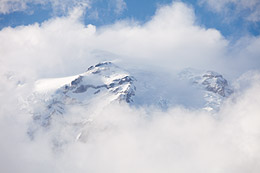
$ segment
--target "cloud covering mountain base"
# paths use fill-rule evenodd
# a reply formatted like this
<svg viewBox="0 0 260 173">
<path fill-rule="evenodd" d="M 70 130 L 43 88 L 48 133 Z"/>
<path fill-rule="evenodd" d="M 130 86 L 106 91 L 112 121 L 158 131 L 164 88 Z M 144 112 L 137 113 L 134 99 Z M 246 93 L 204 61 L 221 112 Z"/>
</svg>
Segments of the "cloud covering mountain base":
<svg viewBox="0 0 260 173">
<path fill-rule="evenodd" d="M 7 103 L 14 102 L 18 96 L 14 94 L 17 89 L 9 88 L 5 88 L 5 94 L 2 98 L 1 103 L 4 107 L 1 111 L 1 125 L 0 134 L 1 142 L 0 146 L 1 152 L 1 170 L 5 172 L 106 172 L 218 172 L 257 172 L 260 168 L 259 156 L 260 148 L 259 106 L 260 100 L 257 94 L 260 90 L 259 82 L 260 78 L 259 74 L 251 73 L 251 83 L 247 75 L 247 81 L 248 87 L 227 102 L 217 114 L 218 120 L 209 113 L 197 110 L 193 111 L 179 107 L 172 107 L 168 111 L 164 112 L 151 107 L 148 109 L 143 108 L 139 109 L 131 108 L 127 105 L 121 104 L 112 104 L 92 115 L 92 122 L 85 127 L 86 134 L 83 141 L 78 141 L 67 143 L 63 147 L 54 148 L 52 142 L 53 136 L 58 137 L 56 133 L 62 124 L 61 121 L 55 121 L 51 129 L 42 132 L 37 135 L 35 139 L 31 141 L 26 133 L 31 116 L 20 110 L 21 106 Z M 63 115 L 72 121 L 79 117 L 90 117 L 89 110 L 84 110 L 84 108 L 72 107 L 70 112 Z M 73 129 L 68 125 L 63 128 L 60 135 L 67 136 Z"/>
<path fill-rule="evenodd" d="M 259 55 L 260 38 L 252 36 L 245 37 L 232 44 L 215 29 L 206 29 L 196 24 L 196 18 L 192 8 L 180 2 L 159 8 L 152 19 L 143 25 L 135 21 L 120 21 L 112 25 L 98 28 L 92 25 L 85 26 L 81 23 L 80 18 L 82 11 L 76 8 L 66 17 L 54 18 L 43 23 L 13 28 L 7 27 L 0 31 L 0 106 L 0 167 L 2 172 L 103 172 L 123 173 L 130 172 L 164 172 L 228 172 L 240 173 L 248 172 L 257 173 L 260 169 L 260 107 L 260 75 L 258 70 L 260 66 Z M 45 77 L 58 77 L 79 74 L 92 64 L 108 59 L 112 59 L 130 70 L 134 68 L 146 68 L 156 73 L 164 71 L 170 75 L 187 66 L 203 69 L 210 69 L 226 74 L 229 78 L 234 79 L 235 92 L 214 116 L 210 113 L 200 110 L 187 109 L 180 105 L 175 105 L 164 111 L 151 106 L 136 108 L 124 104 L 114 103 L 109 105 L 102 109 L 94 105 L 88 108 L 74 106 L 62 117 L 58 117 L 51 128 L 40 131 L 32 141 L 27 134 L 32 118 L 31 110 L 37 108 L 37 104 L 26 105 L 22 104 L 31 94 L 35 80 Z M 78 141 L 70 136 L 73 131 L 72 123 L 77 122 L 78 118 L 92 118 L 84 128 L 84 136 Z M 60 146 L 53 146 L 53 139 L 61 136 L 71 140 Z"/>
</svg>

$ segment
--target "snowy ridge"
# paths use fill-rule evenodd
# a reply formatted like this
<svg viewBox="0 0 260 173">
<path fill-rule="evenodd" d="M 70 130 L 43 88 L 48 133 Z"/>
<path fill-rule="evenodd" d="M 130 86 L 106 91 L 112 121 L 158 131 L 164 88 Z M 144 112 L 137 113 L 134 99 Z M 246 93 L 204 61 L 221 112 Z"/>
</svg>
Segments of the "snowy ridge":
<svg viewBox="0 0 260 173">
<path fill-rule="evenodd" d="M 136 87 L 134 86 L 135 78 L 129 75 L 129 73 L 115 65 L 110 62 L 104 62 L 98 64 L 94 66 L 89 67 L 87 71 L 77 76 L 75 76 L 57 79 L 47 79 L 36 82 L 35 92 L 33 97 L 31 100 L 34 102 L 40 101 L 44 108 L 33 111 L 33 120 L 34 122 L 28 133 L 33 137 L 34 133 L 39 127 L 39 126 L 47 128 L 51 125 L 52 119 L 58 117 L 62 117 L 72 105 L 87 107 L 92 104 L 98 104 L 95 100 L 102 100 L 102 103 L 99 104 L 100 109 L 110 103 L 115 102 L 122 102 L 131 103 L 133 102 L 132 98 L 135 94 Z M 66 84 L 60 87 L 60 85 L 66 83 Z M 58 81 L 56 85 L 55 80 Z"/>
<path fill-rule="evenodd" d="M 195 86 L 204 91 L 204 98 L 206 102 L 205 105 L 204 109 L 208 111 L 218 111 L 223 101 L 233 93 L 233 91 L 230 87 L 227 80 L 221 75 L 219 73 L 212 71 L 208 71 L 204 72 L 197 70 L 189 68 L 184 70 L 179 74 L 180 79 L 185 80 L 185 79 L 190 81 L 191 84 Z"/>
<path fill-rule="evenodd" d="M 86 128 L 90 127 L 95 115 L 107 105 L 115 102 L 120 103 L 125 103 L 137 107 L 154 106 L 166 112 L 169 107 L 177 105 L 183 105 L 187 108 L 196 109 L 203 109 L 210 112 L 218 111 L 223 102 L 233 91 L 229 86 L 227 80 L 221 75 L 215 72 L 211 71 L 202 72 L 197 70 L 187 69 L 178 74 L 178 78 L 172 78 L 166 75 L 166 78 L 149 73 L 146 76 L 142 73 L 133 77 L 130 73 L 110 62 L 102 62 L 88 68 L 84 73 L 74 76 L 55 79 L 46 79 L 40 80 L 35 83 L 35 90 L 31 100 L 32 105 L 38 103 L 41 105 L 33 110 L 33 121 L 28 131 L 29 135 L 32 139 L 40 128 L 46 130 L 51 129 L 53 123 L 61 128 L 55 131 L 53 142 L 57 147 L 69 141 L 78 140 L 84 141 Z M 76 106 L 78 108 L 84 108 L 83 115 L 68 117 L 75 114 L 67 114 L 71 108 Z M 189 81 L 185 87 L 174 87 L 183 80 Z M 65 129 L 69 135 L 65 136 L 61 135 Z M 192 95 L 191 88 L 196 93 Z M 91 110 L 94 104 L 95 110 Z M 176 90 L 177 88 L 181 88 L 181 90 Z M 174 80 L 171 82 L 168 80 Z"/>
</svg>

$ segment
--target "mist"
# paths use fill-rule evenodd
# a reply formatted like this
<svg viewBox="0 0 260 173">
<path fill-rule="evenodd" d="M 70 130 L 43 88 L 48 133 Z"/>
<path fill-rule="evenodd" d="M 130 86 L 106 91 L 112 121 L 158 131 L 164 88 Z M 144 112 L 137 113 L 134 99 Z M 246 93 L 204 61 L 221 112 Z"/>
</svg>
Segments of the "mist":
<svg viewBox="0 0 260 173">
<path fill-rule="evenodd" d="M 207 29 L 197 24 L 193 8 L 181 2 L 173 2 L 172 4 L 160 7 L 150 21 L 143 24 L 132 20 L 123 20 L 111 25 L 97 28 L 93 25 L 84 25 L 81 19 L 83 12 L 81 8 L 75 8 L 66 16 L 53 18 L 40 24 L 36 23 L 28 26 L 6 27 L 0 31 L 0 154 L 0 167 L 2 172 L 19 172 L 23 173 L 38 172 L 107 172 L 111 173 L 144 172 L 158 173 L 177 172 L 228 172 L 240 173 L 248 172 L 257 173 L 260 169 L 260 107 L 260 74 L 259 69 L 260 65 L 259 54 L 260 38 L 256 36 L 246 36 L 232 43 L 217 30 L 213 28 Z M 50 129 L 40 129 L 33 140 L 27 134 L 32 118 L 33 111 L 39 105 L 26 102 L 32 93 L 35 81 L 44 78 L 64 77 L 82 73 L 91 65 L 104 60 L 112 61 L 130 71 L 144 69 L 148 74 L 175 75 L 178 70 L 189 67 L 207 70 L 216 70 L 231 79 L 235 92 L 222 106 L 218 112 L 213 113 L 195 109 L 189 109 L 182 105 L 173 105 L 166 110 L 162 110 L 152 105 L 137 107 L 133 107 L 123 103 L 112 103 L 100 109 L 98 102 L 87 108 L 72 106 L 66 114 L 61 117 L 55 117 Z M 87 120 L 81 129 L 85 132 L 80 141 L 74 138 L 74 125 L 83 120 Z M 63 142 L 61 146 L 55 148 L 53 144 L 55 137 Z M 184 91 L 181 84 L 176 84 L 174 89 L 178 91 Z M 174 79 L 168 82 L 174 84 Z"/>
<path fill-rule="evenodd" d="M 84 110 L 84 108 L 74 107 L 64 115 L 65 119 L 57 117 L 49 130 L 39 132 L 34 140 L 30 140 L 26 133 L 31 115 L 21 110 L 19 105 L 14 104 L 17 97 L 14 93 L 17 89 L 6 89 L 6 99 L 1 104 L 1 128 L 0 132 L 1 140 L 1 170 L 7 172 L 92 172 L 192 172 L 256 172 L 260 169 L 259 146 L 260 138 L 259 119 L 259 107 L 260 77 L 259 73 L 253 73 L 254 75 L 247 87 L 231 99 L 227 101 L 220 111 L 214 116 L 207 112 L 198 110 L 189 110 L 182 107 L 172 107 L 166 112 L 152 107 L 135 109 L 123 104 L 112 104 L 99 111 L 94 107 Z M 73 124 L 80 121 L 81 117 L 91 118 L 91 122 L 83 128 L 85 132 L 84 140 L 66 143 L 62 148 L 53 148 L 52 139 L 61 136 L 71 138 L 69 134 L 73 132 Z M 90 109 L 94 110 L 91 115 Z M 8 100 L 13 103 L 5 102 Z"/>
</svg>

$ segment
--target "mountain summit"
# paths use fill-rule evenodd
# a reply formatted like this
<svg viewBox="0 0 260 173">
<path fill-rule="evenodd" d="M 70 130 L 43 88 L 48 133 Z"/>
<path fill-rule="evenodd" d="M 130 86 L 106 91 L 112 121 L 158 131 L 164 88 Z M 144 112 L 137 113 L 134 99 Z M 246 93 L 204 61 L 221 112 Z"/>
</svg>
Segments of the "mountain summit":
<svg viewBox="0 0 260 173">
<path fill-rule="evenodd" d="M 187 69 L 178 74 L 179 78 L 172 78 L 169 76 L 163 77 L 159 77 L 154 73 L 149 73 L 145 77 L 144 73 L 136 73 L 131 70 L 131 74 L 125 70 L 110 62 L 102 62 L 88 68 L 84 73 L 78 75 L 63 78 L 47 79 L 43 79 L 36 82 L 34 93 L 30 100 L 32 104 L 38 104 L 33 111 L 33 121 L 28 133 L 33 138 L 36 132 L 41 128 L 47 129 L 51 128 L 52 124 L 58 122 L 67 126 L 69 123 L 72 130 L 67 133 L 73 133 L 74 138 L 79 139 L 86 124 L 91 119 L 90 117 L 100 111 L 106 106 L 112 103 L 128 104 L 135 107 L 144 106 L 154 106 L 165 112 L 170 106 L 182 105 L 185 107 L 193 109 L 203 109 L 211 112 L 218 111 L 223 102 L 233 91 L 229 86 L 227 80 L 220 74 L 212 71 L 200 72 L 191 69 Z M 73 117 L 73 121 L 68 118 L 67 112 L 70 112 L 72 107 L 84 108 L 85 113 L 83 117 Z M 177 83 L 181 83 L 186 80 L 186 85 L 176 87 Z M 56 140 L 56 143 L 60 143 L 60 140 Z"/>
<path fill-rule="evenodd" d="M 40 107 L 33 111 L 33 124 L 29 131 L 29 135 L 33 137 L 34 133 L 39 127 L 43 127 L 48 128 L 51 124 L 53 119 L 57 117 L 62 117 L 72 106 L 90 107 L 93 105 L 97 105 L 98 109 L 101 109 L 107 105 L 114 102 L 119 102 L 132 103 L 133 101 L 132 99 L 135 95 L 136 88 L 134 84 L 137 80 L 126 71 L 122 69 L 110 62 L 102 62 L 88 68 L 86 72 L 76 76 L 54 79 L 45 79 L 37 81 L 35 85 L 35 91 L 30 101 L 39 103 Z"/>
<path fill-rule="evenodd" d="M 233 91 L 229 85 L 227 80 L 220 74 L 216 72 L 212 71 L 207 71 L 205 72 L 189 68 L 184 70 L 179 74 L 180 79 L 184 80 L 188 80 L 194 87 L 196 87 L 202 91 L 203 91 L 203 97 L 205 101 L 205 103 L 203 109 L 204 109 L 208 111 L 215 111 L 219 110 L 220 106 L 222 105 L 223 101 L 233 93 Z"/>
</svg>

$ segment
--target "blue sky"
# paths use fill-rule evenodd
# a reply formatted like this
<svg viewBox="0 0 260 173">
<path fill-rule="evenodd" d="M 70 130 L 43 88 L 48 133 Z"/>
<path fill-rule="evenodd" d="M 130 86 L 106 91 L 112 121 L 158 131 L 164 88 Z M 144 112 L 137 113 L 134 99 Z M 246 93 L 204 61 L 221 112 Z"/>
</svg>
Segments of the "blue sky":
<svg viewBox="0 0 260 173">
<path fill-rule="evenodd" d="M 182 2 L 186 3 L 194 9 L 196 17 L 196 22 L 201 26 L 208 28 L 215 28 L 221 32 L 226 38 L 236 39 L 248 35 L 258 36 L 260 33 L 260 22 L 259 17 L 255 20 L 248 20 L 247 17 L 255 11 L 258 12 L 258 8 L 252 9 L 251 5 L 250 7 L 240 10 L 242 5 L 233 3 L 223 4 L 223 11 L 216 10 L 209 5 L 215 5 L 205 2 L 208 0 L 183 0 Z M 92 24 L 98 27 L 114 23 L 119 20 L 134 20 L 143 23 L 149 20 L 155 13 L 157 8 L 162 5 L 166 5 L 172 3 L 172 0 L 124 0 L 99 0 L 91 1 L 87 1 L 91 7 L 87 7 L 84 17 L 84 24 Z M 41 23 L 53 17 L 67 15 L 66 6 L 64 10 L 53 6 L 54 0 L 50 0 L 49 2 L 42 4 L 42 2 L 32 3 L 29 0 L 26 4 L 26 8 L 18 9 L 12 8 L 9 5 L 9 11 L 4 12 L 0 10 L 0 29 L 8 26 L 15 27 L 21 25 L 28 25 L 36 22 Z M 64 1 L 68 9 L 73 7 L 74 4 Z M 4 2 L 0 2 L 3 10 L 7 6 Z M 117 2 L 123 2 L 123 6 L 121 5 L 120 10 Z M 251 0 L 259 5 L 256 0 Z M 84 2 L 84 0 L 77 0 L 80 2 Z M 11 3 L 16 0 L 10 0 Z M 16 6 L 15 2 L 13 6 Z"/>
</svg>

